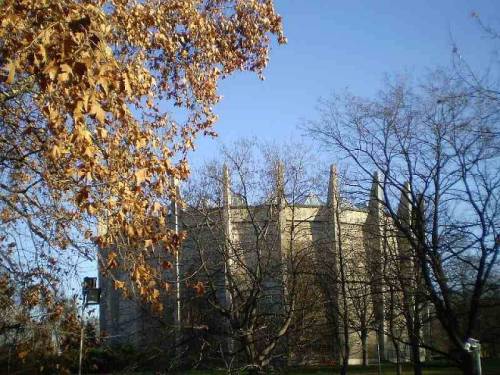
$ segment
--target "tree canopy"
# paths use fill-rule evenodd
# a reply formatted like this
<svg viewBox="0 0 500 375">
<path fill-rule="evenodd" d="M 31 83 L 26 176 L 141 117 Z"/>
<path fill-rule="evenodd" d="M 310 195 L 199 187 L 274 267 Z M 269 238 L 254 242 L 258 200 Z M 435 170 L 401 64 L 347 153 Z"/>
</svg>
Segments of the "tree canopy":
<svg viewBox="0 0 500 375">
<path fill-rule="evenodd" d="M 159 286 L 152 282 L 152 270 L 145 261 L 154 244 L 160 244 L 167 251 L 175 250 L 180 238 L 166 224 L 167 207 L 159 203 L 167 199 L 177 199 L 172 179 L 187 179 L 189 172 L 187 153 L 194 148 L 194 139 L 198 134 L 213 135 L 216 118 L 212 108 L 219 100 L 217 89 L 219 80 L 238 70 L 255 72 L 261 76 L 267 63 L 271 35 L 276 36 L 280 44 L 285 42 L 280 19 L 270 0 L 87 0 L 0 0 L 0 198 L 2 271 L 9 279 L 45 284 L 45 291 L 57 285 L 57 272 L 68 272 L 61 254 L 76 254 L 91 257 L 94 243 L 103 248 L 115 244 L 118 236 L 123 237 L 132 251 L 126 261 L 117 259 L 113 252 L 103 262 L 109 268 L 120 267 L 133 281 L 142 295 L 152 302 L 158 302 Z M 105 224 L 106 231 L 96 231 L 99 223 Z"/>
</svg>

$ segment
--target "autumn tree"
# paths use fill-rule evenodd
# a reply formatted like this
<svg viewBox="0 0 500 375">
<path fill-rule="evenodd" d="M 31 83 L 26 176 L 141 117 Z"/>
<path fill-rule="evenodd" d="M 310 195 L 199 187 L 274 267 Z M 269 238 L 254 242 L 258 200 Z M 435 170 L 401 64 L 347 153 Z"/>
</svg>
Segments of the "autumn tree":
<svg viewBox="0 0 500 375">
<path fill-rule="evenodd" d="M 3 342 L 0 348 L 0 364 L 7 373 L 40 373 L 45 374 L 68 371 L 73 368 L 77 362 L 80 334 L 80 320 L 77 313 L 76 299 L 67 300 L 62 296 L 54 296 L 54 294 L 39 287 L 22 285 L 17 287 L 11 285 L 9 291 L 2 290 L 4 298 L 9 295 L 13 298 L 9 304 L 4 300 L 0 311 L 2 315 L 0 334 Z M 1 288 L 7 287 L 5 275 L 1 282 Z M 16 299 L 21 299 L 21 304 L 15 302 Z"/>
<path fill-rule="evenodd" d="M 142 296 L 160 307 L 158 285 L 153 280 L 156 271 L 145 261 L 154 244 L 160 243 L 167 253 L 179 245 L 180 239 L 165 223 L 167 208 L 158 203 L 163 199 L 177 199 L 170 177 L 185 180 L 189 174 L 187 155 L 194 147 L 194 139 L 198 134 L 213 135 L 216 118 L 212 108 L 219 100 L 217 89 L 219 80 L 238 70 L 256 72 L 260 77 L 267 63 L 270 35 L 276 35 L 279 43 L 285 43 L 280 18 L 269 0 L 222 1 L 90 0 L 6 0 L 0 2 L 0 183 L 1 247 L 1 271 L 14 283 L 19 279 L 50 292 L 71 272 L 76 260 L 95 257 L 94 244 L 103 249 L 121 242 L 128 249 L 119 260 L 112 251 L 108 259 L 100 259 L 106 269 L 120 268 L 133 282 Z M 125 285 L 117 279 L 117 287 Z M 105 229 L 98 232 L 98 223 Z"/>
</svg>

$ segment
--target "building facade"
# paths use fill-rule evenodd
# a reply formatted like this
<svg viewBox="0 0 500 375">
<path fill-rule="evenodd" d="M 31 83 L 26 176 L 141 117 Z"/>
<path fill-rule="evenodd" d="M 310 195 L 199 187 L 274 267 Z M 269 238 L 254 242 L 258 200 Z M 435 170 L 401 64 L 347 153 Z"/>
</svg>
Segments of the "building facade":
<svg viewBox="0 0 500 375">
<path fill-rule="evenodd" d="M 378 173 L 374 175 L 367 207 L 357 208 L 339 199 L 336 168 L 331 168 L 326 203 L 312 194 L 292 201 L 285 193 L 282 164 L 277 167 L 274 192 L 268 201 L 261 204 L 249 204 L 247 197 L 233 192 L 227 167 L 222 173 L 219 203 L 191 205 L 181 210 L 172 205 L 172 226 L 189 234 L 180 252 L 167 258 L 173 267 L 164 271 L 164 278 L 171 287 L 165 295 L 165 310 L 160 314 L 151 312 L 148 306 L 115 290 L 109 275 L 100 274 L 102 297 L 100 308 L 100 328 L 110 344 L 129 344 L 139 348 L 168 348 L 173 355 L 200 358 L 206 350 L 207 357 L 238 358 L 243 361 L 253 356 L 270 361 L 283 360 L 288 364 L 337 363 L 348 353 L 350 364 L 372 363 L 381 360 L 408 360 L 410 353 L 405 344 L 404 313 L 398 310 L 402 304 L 402 291 L 394 280 L 400 280 L 398 270 L 409 272 L 412 260 L 410 248 L 400 237 L 383 208 L 383 198 Z M 413 288 L 412 278 L 405 280 L 406 288 Z M 400 207 L 405 208 L 404 196 Z"/>
</svg>

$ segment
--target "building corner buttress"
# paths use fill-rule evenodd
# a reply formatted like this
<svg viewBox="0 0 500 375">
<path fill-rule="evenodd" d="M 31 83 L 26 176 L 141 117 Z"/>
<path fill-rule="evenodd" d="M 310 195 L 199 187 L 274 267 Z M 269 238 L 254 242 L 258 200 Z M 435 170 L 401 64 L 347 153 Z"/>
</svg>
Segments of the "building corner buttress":
<svg viewBox="0 0 500 375">
<path fill-rule="evenodd" d="M 288 268 L 289 252 L 292 249 L 288 249 L 286 245 L 287 208 L 287 204 L 285 194 L 285 166 L 282 160 L 279 160 L 276 165 L 275 188 L 277 215 L 277 234 L 278 246 L 277 244 L 279 271 L 280 275 L 276 283 L 281 284 L 278 292 L 278 302 L 277 306 L 283 316 L 286 316 L 287 303 L 288 297 Z M 287 336 L 281 339 L 278 351 L 281 356 L 283 362 L 288 363 L 289 357 L 289 346 Z"/>
<path fill-rule="evenodd" d="M 232 279 L 230 275 L 234 268 L 233 259 L 233 245 L 232 241 L 233 237 L 232 228 L 231 205 L 232 200 L 230 175 L 229 170 L 226 164 L 224 164 L 222 174 L 222 205 L 223 235 L 224 257 L 224 277 L 222 285 L 219 289 L 217 298 L 225 310 L 231 310 L 232 301 L 231 288 Z M 224 324 L 224 329 L 227 330 L 226 349 L 228 353 L 234 353 L 234 341 L 231 333 L 232 329 L 229 321 Z"/>
<path fill-rule="evenodd" d="M 338 176 L 336 164 L 332 164 L 330 167 L 327 201 L 328 218 L 327 223 L 327 248 L 324 255 L 325 259 L 321 259 L 320 264 L 325 268 L 322 272 L 326 275 L 331 274 L 331 277 L 325 277 L 325 281 L 323 287 L 327 296 L 328 305 L 327 306 L 327 312 L 330 322 L 332 331 L 331 333 L 333 341 L 333 355 L 336 360 L 340 362 L 341 354 L 341 341 L 342 339 L 340 331 L 346 328 L 341 326 L 341 320 L 338 318 L 340 309 L 340 297 L 338 283 L 334 281 L 339 279 L 339 264 L 338 260 L 339 254 L 339 213 L 339 205 Z M 334 282 L 332 283 L 332 277 Z"/>
<path fill-rule="evenodd" d="M 278 243 L 279 259 L 281 266 L 283 289 L 283 294 L 282 298 L 284 298 L 286 294 L 286 280 L 287 252 L 285 244 L 286 218 L 286 205 L 284 189 L 284 164 L 280 159 L 276 166 L 276 176 L 275 189 L 277 212 L 277 229 Z"/>
<path fill-rule="evenodd" d="M 407 281 L 404 283 L 406 287 L 411 287 L 413 282 L 413 264 L 412 260 L 413 258 L 410 244 L 408 239 L 408 235 L 411 231 L 413 213 L 410 198 L 410 185 L 407 181 L 403 187 L 398 207 L 397 215 L 401 225 L 397 232 L 398 253 L 400 257 L 401 269 L 404 274 L 402 278 Z"/>
<path fill-rule="evenodd" d="M 231 208 L 231 202 L 232 198 L 231 189 L 231 184 L 229 170 L 226 164 L 223 165 L 222 188 L 222 209 L 223 231 L 225 252 L 226 254 L 225 275 L 224 298 L 226 307 L 229 306 L 230 300 L 228 272 L 230 272 L 232 265 L 232 256 L 231 258 L 232 250 L 232 231 Z"/>
<path fill-rule="evenodd" d="M 226 265 L 226 269 L 226 273 L 230 271 L 227 267 L 232 266 L 231 262 L 232 246 L 232 228 L 231 205 L 232 198 L 231 189 L 231 183 L 230 179 L 229 170 L 226 164 L 223 165 L 222 196 L 222 200 L 223 210 L 222 214 L 224 235 L 224 244 L 227 256 L 228 261 Z M 228 286 L 226 282 L 226 287 Z"/>
<path fill-rule="evenodd" d="M 381 182 L 378 171 L 375 171 L 372 178 L 372 183 L 368 206 L 368 213 L 365 225 L 365 248 L 367 252 L 367 259 L 371 260 L 369 266 L 371 281 L 371 286 L 372 302 L 374 311 L 375 327 L 377 338 L 378 351 L 381 360 L 385 360 L 387 356 L 386 352 L 385 317 L 384 284 L 384 269 L 385 227 L 384 200 Z"/>
<path fill-rule="evenodd" d="M 115 270 L 106 270 L 105 264 L 109 254 L 114 249 L 107 247 L 99 247 L 97 260 L 98 262 L 98 284 L 101 290 L 101 295 L 99 307 L 99 321 L 100 335 L 106 345 L 110 345 L 121 342 L 122 338 L 121 333 L 121 327 L 120 323 L 123 307 L 120 301 L 122 299 L 121 292 L 114 288 L 113 275 L 118 272 Z M 104 218 L 100 218 L 98 222 L 97 234 L 100 236 L 107 234 L 108 229 Z"/>
</svg>

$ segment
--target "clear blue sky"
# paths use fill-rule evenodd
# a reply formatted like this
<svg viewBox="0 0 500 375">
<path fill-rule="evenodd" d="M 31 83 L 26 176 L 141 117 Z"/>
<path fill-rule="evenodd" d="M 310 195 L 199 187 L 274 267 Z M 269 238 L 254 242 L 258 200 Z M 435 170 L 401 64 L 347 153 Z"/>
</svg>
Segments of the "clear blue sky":
<svg viewBox="0 0 500 375">
<path fill-rule="evenodd" d="M 349 88 L 354 94 L 368 96 L 373 95 L 380 89 L 384 74 L 410 73 L 416 76 L 435 66 L 444 66 L 450 63 L 452 41 L 456 42 L 462 54 L 473 66 L 487 65 L 492 43 L 485 40 L 471 14 L 474 9 L 485 22 L 500 28 L 500 0 L 399 0 L 275 0 L 277 10 L 282 16 L 288 44 L 284 46 L 273 45 L 265 81 L 260 81 L 255 75 L 248 73 L 238 73 L 222 82 L 220 92 L 224 97 L 215 110 L 221 119 L 215 127 L 220 136 L 218 140 L 202 139 L 197 142 L 199 148 L 190 156 L 194 165 L 200 165 L 204 159 L 215 157 L 218 142 L 230 142 L 240 137 L 255 136 L 260 139 L 281 141 L 303 133 L 296 128 L 301 118 L 314 118 L 316 104 L 319 97 L 327 97 L 333 92 Z"/>
<path fill-rule="evenodd" d="M 482 38 L 479 29 L 470 15 L 474 9 L 485 21 L 500 28 L 500 0 L 434 0 L 275 0 L 277 10 L 282 16 L 288 44 L 284 46 L 273 45 L 265 81 L 260 81 L 257 76 L 249 73 L 239 73 L 222 82 L 220 92 L 224 97 L 216 109 L 220 119 L 216 126 L 219 139 L 204 138 L 197 141 L 197 149 L 190 158 L 195 167 L 201 165 L 205 159 L 215 158 L 219 142 L 230 142 L 242 137 L 255 137 L 268 141 L 281 141 L 302 135 L 297 126 L 302 118 L 309 119 L 314 118 L 316 104 L 319 97 L 327 97 L 333 92 L 348 88 L 357 95 L 373 95 L 380 89 L 384 74 L 409 72 L 418 75 L 433 67 L 446 65 L 450 62 L 452 40 L 457 43 L 463 56 L 475 67 L 488 65 L 491 43 Z M 95 274 L 95 265 L 85 262 L 80 269 L 85 274 Z M 324 159 L 334 161 L 332 155 L 324 155 Z"/>
</svg>

